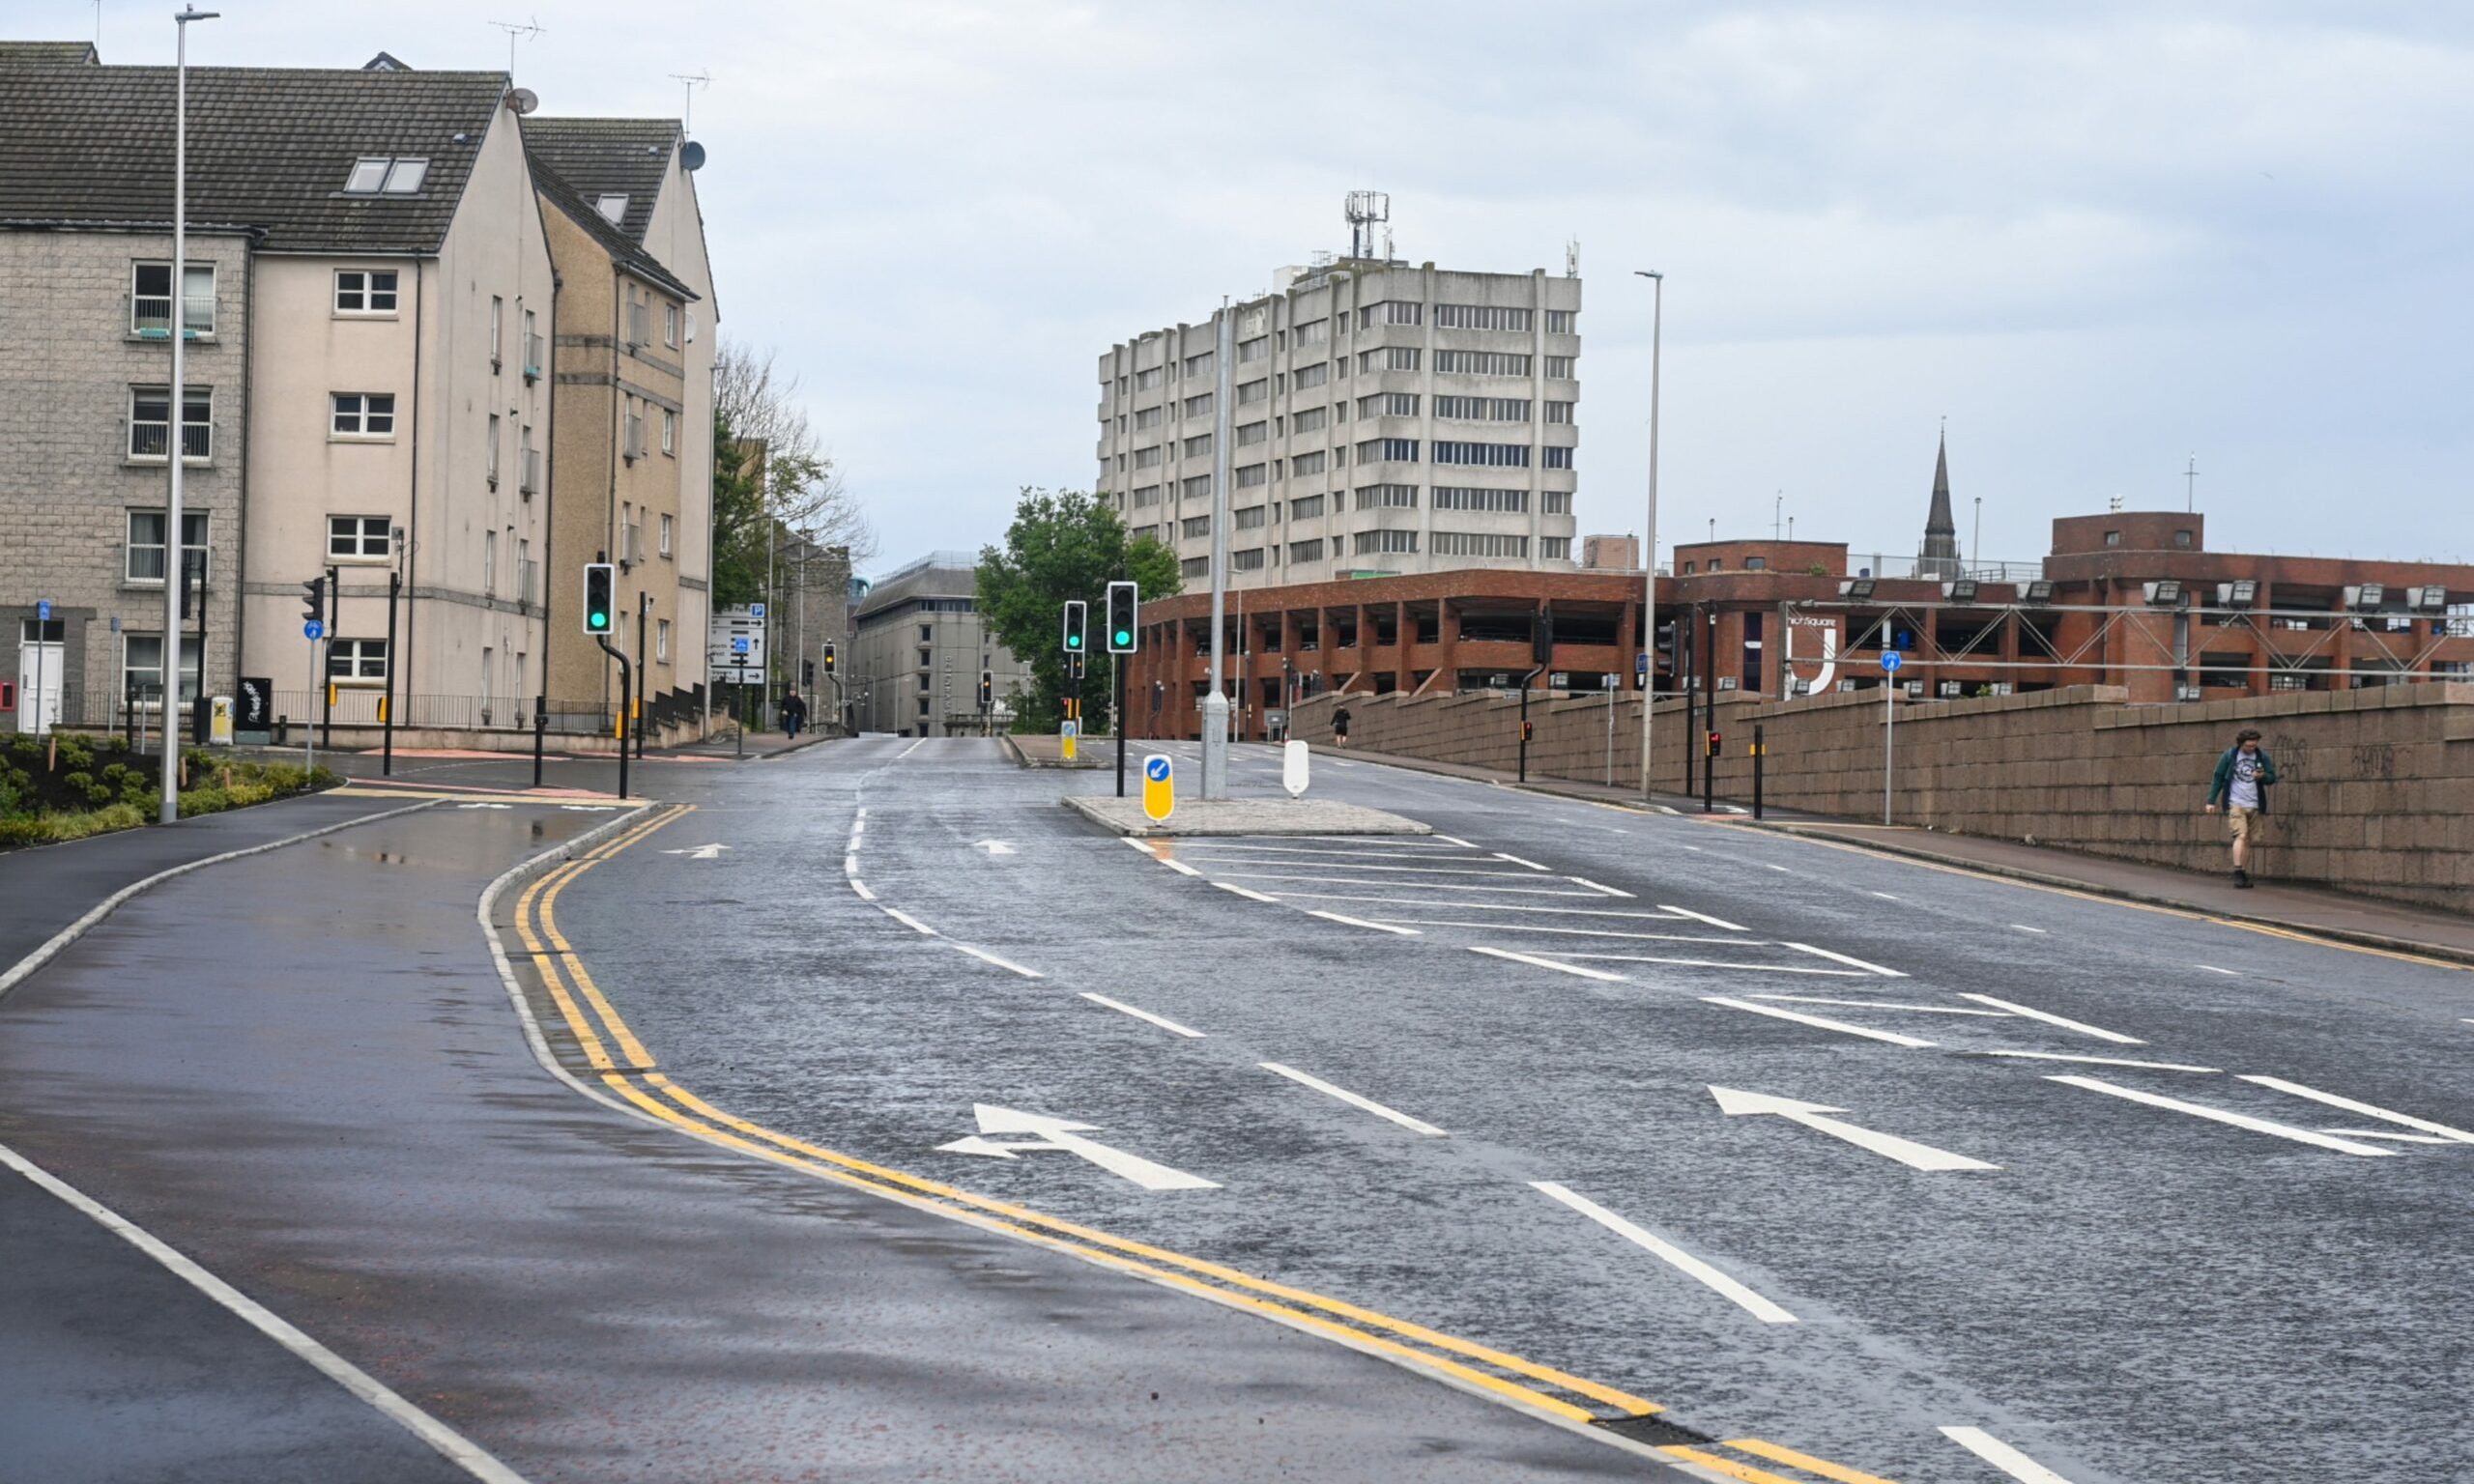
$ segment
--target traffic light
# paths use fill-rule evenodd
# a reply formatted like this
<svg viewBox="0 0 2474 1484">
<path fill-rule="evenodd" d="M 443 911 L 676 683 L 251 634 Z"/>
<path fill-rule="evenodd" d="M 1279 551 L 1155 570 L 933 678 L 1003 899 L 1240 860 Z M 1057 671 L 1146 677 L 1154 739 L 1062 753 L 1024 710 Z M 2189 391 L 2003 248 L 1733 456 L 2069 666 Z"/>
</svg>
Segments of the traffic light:
<svg viewBox="0 0 2474 1484">
<path fill-rule="evenodd" d="M 1533 623 L 1533 664 L 1542 668 L 1551 665 L 1555 629 L 1553 610 L 1548 606 L 1542 606 Z"/>
<path fill-rule="evenodd" d="M 304 604 L 303 616 L 304 622 L 323 622 L 326 616 L 327 595 L 327 579 L 322 576 L 302 583 L 304 592 Z"/>
<path fill-rule="evenodd" d="M 1108 651 L 1113 654 L 1131 654 L 1137 650 L 1136 635 L 1137 585 L 1130 580 L 1109 583 L 1107 591 Z"/>
<path fill-rule="evenodd" d="M 1070 679 L 1079 682 L 1085 678 L 1087 656 L 1077 650 L 1068 656 L 1068 674 Z"/>
<path fill-rule="evenodd" d="M 980 673 L 978 685 L 978 706 L 983 713 L 992 709 L 993 690 L 993 675 L 992 670 L 983 670 Z"/>
<path fill-rule="evenodd" d="M 1721 733 L 1713 729 L 1707 732 L 1706 737 L 1705 756 L 1713 758 L 1721 756 Z"/>
<path fill-rule="evenodd" d="M 822 667 L 825 674 L 832 677 L 837 671 L 837 642 L 828 639 L 822 644 Z"/>
<path fill-rule="evenodd" d="M 802 687 L 812 688 L 815 683 L 816 667 L 814 661 L 803 659 L 801 663 L 802 669 Z"/>
<path fill-rule="evenodd" d="M 1062 646 L 1065 653 L 1079 657 L 1086 651 L 1087 605 L 1083 600 L 1069 600 L 1064 604 Z"/>
<path fill-rule="evenodd" d="M 339 617 L 341 582 L 339 568 L 331 564 L 327 570 L 327 631 L 331 636 L 339 630 Z"/>
<path fill-rule="evenodd" d="M 587 563 L 583 568 L 584 585 L 583 632 L 594 636 L 607 636 L 614 632 L 615 587 L 615 565 L 607 562 Z"/>
<path fill-rule="evenodd" d="M 1523 744 L 1530 742 L 1534 735 L 1534 723 L 1524 719 L 1520 724 L 1520 739 Z"/>
</svg>

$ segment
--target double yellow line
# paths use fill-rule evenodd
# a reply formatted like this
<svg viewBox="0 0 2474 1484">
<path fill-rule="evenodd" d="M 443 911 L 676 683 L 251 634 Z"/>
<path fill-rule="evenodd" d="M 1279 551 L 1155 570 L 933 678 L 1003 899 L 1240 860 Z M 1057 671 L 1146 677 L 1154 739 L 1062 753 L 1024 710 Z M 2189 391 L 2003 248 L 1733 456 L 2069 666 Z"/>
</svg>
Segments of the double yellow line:
<svg viewBox="0 0 2474 1484">
<path fill-rule="evenodd" d="M 848 1156 L 744 1120 L 714 1106 L 668 1078 L 593 981 L 555 920 L 556 899 L 582 874 L 693 811 L 694 805 L 670 806 L 535 881 L 518 899 L 514 926 L 542 986 L 592 1073 L 611 1091 L 648 1116 L 718 1144 L 841 1184 L 946 1212 L 976 1224 L 1403 1360 L 1523 1406 L 1574 1423 L 1618 1423 L 1657 1414 L 1663 1407 L 1611 1386 L 1423 1326 L 1157 1246 L 1142 1243 Z M 1756 1439 L 1711 1443 L 1842 1484 L 1885 1484 L 1890 1481 Z M 1656 1451 L 1745 1484 L 1804 1484 L 1691 1444 L 1667 1444 Z"/>
</svg>

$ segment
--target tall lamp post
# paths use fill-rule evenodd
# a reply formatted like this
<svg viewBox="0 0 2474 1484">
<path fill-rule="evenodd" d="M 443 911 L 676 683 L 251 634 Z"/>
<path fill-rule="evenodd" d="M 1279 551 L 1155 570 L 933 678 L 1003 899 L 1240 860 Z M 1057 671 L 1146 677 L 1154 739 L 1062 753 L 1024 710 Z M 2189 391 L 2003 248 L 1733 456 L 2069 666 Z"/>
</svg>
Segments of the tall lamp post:
<svg viewBox="0 0 2474 1484">
<path fill-rule="evenodd" d="M 1654 315 L 1646 541 L 1643 556 L 1645 569 L 1643 621 L 1639 636 L 1643 653 L 1654 657 L 1646 674 L 1641 731 L 1641 797 L 1645 803 L 1652 799 L 1654 756 L 1653 739 L 1655 693 L 1654 649 L 1656 633 L 1655 553 L 1657 542 L 1660 340 L 1662 331 L 1663 271 L 1636 270 L 1636 274 L 1654 281 Z"/>
<path fill-rule="evenodd" d="M 185 396 L 185 347 L 187 328 L 186 242 L 186 29 L 190 21 L 216 18 L 217 13 L 201 12 L 188 5 L 176 15 L 176 104 L 171 335 L 167 457 L 169 478 L 166 518 L 166 552 L 177 553 L 183 549 L 183 483 L 186 436 Z M 186 585 L 184 565 L 176 558 L 166 560 L 165 604 L 162 641 L 163 750 L 160 774 L 159 823 L 172 824 L 179 818 L 179 749 L 174 737 L 180 685 L 181 598 Z M 204 647 L 201 643 L 200 706 L 205 703 Z"/>
</svg>

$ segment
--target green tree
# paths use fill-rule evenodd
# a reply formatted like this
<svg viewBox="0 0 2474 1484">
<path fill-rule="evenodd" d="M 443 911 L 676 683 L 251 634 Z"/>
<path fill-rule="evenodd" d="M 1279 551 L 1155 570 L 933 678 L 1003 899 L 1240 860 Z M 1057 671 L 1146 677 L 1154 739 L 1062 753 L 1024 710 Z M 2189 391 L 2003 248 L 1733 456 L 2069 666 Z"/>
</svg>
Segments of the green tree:
<svg viewBox="0 0 2474 1484">
<path fill-rule="evenodd" d="M 716 607 L 736 607 L 760 601 L 778 588 L 779 563 L 790 534 L 818 547 L 849 547 L 853 562 L 864 563 L 874 553 L 874 539 L 866 516 L 808 420 L 796 377 L 776 373 L 773 356 L 726 337 L 717 353 L 714 370 L 714 420 L 713 601 Z M 775 582 L 767 583 L 768 562 L 774 563 Z"/>
<path fill-rule="evenodd" d="M 1109 581 L 1132 579 L 1145 601 L 1175 595 L 1182 586 L 1175 554 L 1150 535 L 1129 540 L 1125 524 L 1102 498 L 1085 493 L 1024 488 L 1003 545 L 983 548 L 977 571 L 977 607 L 989 631 L 1011 652 L 1027 662 L 1033 674 L 1031 692 L 1012 698 L 1018 731 L 1052 731 L 1059 726 L 1068 686 L 1066 659 L 1061 648 L 1063 605 L 1072 598 L 1090 604 L 1090 651 L 1082 692 L 1085 734 L 1098 735 L 1110 728 L 1108 693 L 1111 671 L 1103 632 L 1106 586 Z"/>
</svg>

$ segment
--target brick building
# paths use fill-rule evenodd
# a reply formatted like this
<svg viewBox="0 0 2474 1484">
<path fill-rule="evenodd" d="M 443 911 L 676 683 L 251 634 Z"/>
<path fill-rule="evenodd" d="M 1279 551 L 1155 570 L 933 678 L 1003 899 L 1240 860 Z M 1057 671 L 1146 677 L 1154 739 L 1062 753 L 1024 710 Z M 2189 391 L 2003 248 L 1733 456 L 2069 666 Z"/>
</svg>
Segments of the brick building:
<svg viewBox="0 0 2474 1484">
<path fill-rule="evenodd" d="M 1329 691 L 1438 693 L 1516 688 L 1533 666 L 1534 626 L 1552 610 L 1552 652 L 1538 686 L 1568 693 L 1598 693 L 1608 673 L 1634 687 L 1638 655 L 1653 653 L 1658 693 L 1703 688 L 1781 697 L 1879 688 L 1884 647 L 1903 653 L 1899 679 L 1913 697 L 1932 699 L 2030 693 L 2076 685 L 2120 686 L 2133 703 L 2221 699 L 2474 676 L 2474 566 L 2209 552 L 2201 514 L 2118 512 L 2056 519 L 2051 552 L 2038 563 L 1971 564 L 1933 548 L 1893 578 L 1876 558 L 1852 568 L 1845 543 L 1754 539 L 1681 544 L 1657 581 L 1658 642 L 1640 642 L 1643 574 L 1587 570 L 1562 573 L 1476 570 L 1289 585 L 1230 595 L 1223 653 L 1242 735 L 1273 735 L 1288 701 Z M 1195 736 L 1208 669 L 1209 593 L 1198 591 L 1143 606 L 1142 648 L 1131 671 L 1132 726 L 1161 736 Z"/>
</svg>

